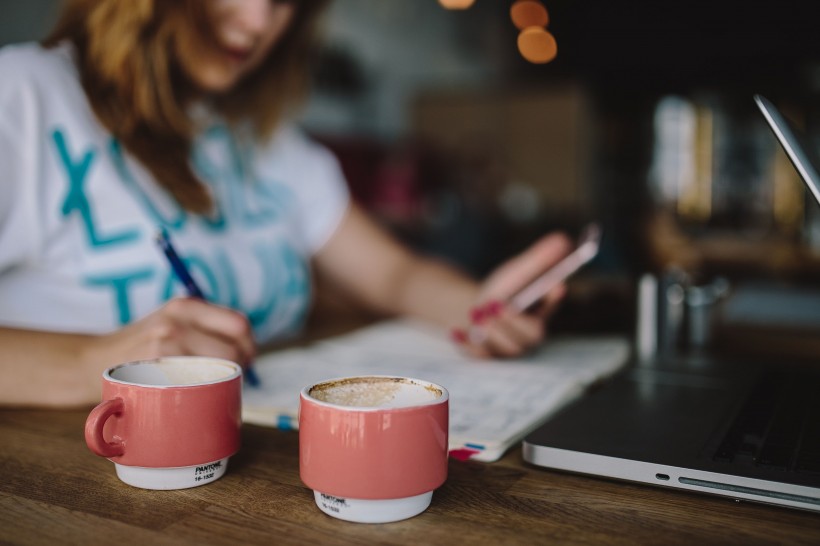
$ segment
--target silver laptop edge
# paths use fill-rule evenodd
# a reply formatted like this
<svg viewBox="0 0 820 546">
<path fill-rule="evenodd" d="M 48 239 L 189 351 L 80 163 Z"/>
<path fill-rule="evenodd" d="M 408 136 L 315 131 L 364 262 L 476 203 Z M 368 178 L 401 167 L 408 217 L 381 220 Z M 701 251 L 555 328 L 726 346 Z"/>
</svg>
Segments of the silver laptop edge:
<svg viewBox="0 0 820 546">
<path fill-rule="evenodd" d="M 533 464 L 554 469 L 623 480 L 704 493 L 720 495 L 727 497 L 815 511 L 820 511 L 820 497 L 816 488 L 709 472 L 626 459 L 536 445 L 523 441 L 523 459 Z"/>
<path fill-rule="evenodd" d="M 814 167 L 801 148 L 797 137 L 791 129 L 788 122 L 768 99 L 760 95 L 755 95 L 754 99 L 767 122 L 797 171 L 801 176 L 817 201 L 820 203 L 820 177 Z"/>
</svg>

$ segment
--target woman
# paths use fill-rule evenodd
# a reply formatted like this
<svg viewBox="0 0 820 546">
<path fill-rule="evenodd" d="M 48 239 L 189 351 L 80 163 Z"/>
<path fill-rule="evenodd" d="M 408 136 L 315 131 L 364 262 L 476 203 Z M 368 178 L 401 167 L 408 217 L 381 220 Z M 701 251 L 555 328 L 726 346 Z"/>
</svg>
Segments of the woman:
<svg viewBox="0 0 820 546">
<path fill-rule="evenodd" d="M 563 292 L 555 290 L 537 316 L 516 314 L 501 303 L 531 277 L 569 252 L 566 237 L 551 235 L 505 265 L 480 285 L 449 267 L 412 254 L 389 237 L 350 200 L 337 162 L 328 152 L 306 138 L 284 119 L 304 90 L 305 71 L 317 17 L 325 1 L 213 0 L 70 0 L 45 45 L 25 44 L 0 50 L 0 163 L 3 167 L 0 192 L 0 404 L 64 407 L 97 402 L 100 372 L 114 363 L 173 354 L 209 355 L 246 363 L 253 359 L 256 344 L 299 329 L 311 301 L 311 270 L 320 271 L 335 287 L 378 313 L 419 317 L 453 330 L 455 339 L 476 356 L 516 356 L 543 338 L 544 321 Z M 157 229 L 168 230 L 209 300 L 187 298 L 152 239 Z M 465 336 L 472 319 L 480 323 L 482 336 Z"/>
</svg>

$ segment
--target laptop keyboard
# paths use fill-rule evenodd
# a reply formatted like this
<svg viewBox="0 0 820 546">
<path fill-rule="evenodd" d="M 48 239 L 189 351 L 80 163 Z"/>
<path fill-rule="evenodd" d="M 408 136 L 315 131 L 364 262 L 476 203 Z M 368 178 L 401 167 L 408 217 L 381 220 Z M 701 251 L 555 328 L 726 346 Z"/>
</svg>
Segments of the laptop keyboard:
<svg viewBox="0 0 820 546">
<path fill-rule="evenodd" d="M 805 373 L 772 372 L 762 376 L 734 419 L 713 457 L 715 461 L 726 462 L 745 461 L 761 467 L 804 473 L 820 474 L 820 376 Z"/>
</svg>

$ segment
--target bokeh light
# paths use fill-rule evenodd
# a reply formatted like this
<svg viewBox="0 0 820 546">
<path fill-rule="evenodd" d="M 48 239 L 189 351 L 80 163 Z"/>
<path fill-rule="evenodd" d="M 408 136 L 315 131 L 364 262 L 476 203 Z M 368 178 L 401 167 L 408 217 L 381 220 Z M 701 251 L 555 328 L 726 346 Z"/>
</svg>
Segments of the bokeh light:
<svg viewBox="0 0 820 546">
<path fill-rule="evenodd" d="M 555 38 L 547 31 L 541 27 L 528 27 L 520 32 L 517 41 L 519 51 L 524 58 L 531 63 L 540 64 L 547 63 L 554 59 L 557 54 L 557 44 Z"/>
<path fill-rule="evenodd" d="M 440 5 L 447 9 L 454 10 L 461 10 L 466 9 L 470 7 L 474 4 L 475 0 L 439 0 Z"/>
<path fill-rule="evenodd" d="M 510 16 L 514 25 L 520 30 L 523 30 L 530 27 L 546 27 L 550 21 L 546 7 L 541 2 L 534 0 L 516 0 L 512 5 L 510 9 Z"/>
</svg>

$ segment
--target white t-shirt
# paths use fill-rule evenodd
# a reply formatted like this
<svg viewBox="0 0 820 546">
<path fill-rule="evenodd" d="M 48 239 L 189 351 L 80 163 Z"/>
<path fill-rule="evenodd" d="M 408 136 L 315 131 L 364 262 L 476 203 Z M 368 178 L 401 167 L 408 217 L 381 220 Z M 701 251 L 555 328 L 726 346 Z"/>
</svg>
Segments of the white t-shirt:
<svg viewBox="0 0 820 546">
<path fill-rule="evenodd" d="M 309 258 L 328 239 L 341 220 L 349 200 L 344 177 L 334 156 L 290 126 L 281 129 L 269 142 L 242 148 L 222 124 L 214 123 L 195 140 L 191 159 L 195 172 L 210 186 L 219 210 L 211 220 L 185 212 L 136 160 L 124 151 L 95 117 L 79 82 L 70 45 L 47 50 L 36 44 L 21 44 L 0 49 L 0 326 L 71 332 L 104 333 L 147 315 L 171 298 L 185 293 L 153 238 L 160 226 L 167 229 L 176 247 L 209 300 L 241 311 L 249 317 L 259 342 L 299 329 L 309 306 L 311 293 Z"/>
</svg>

